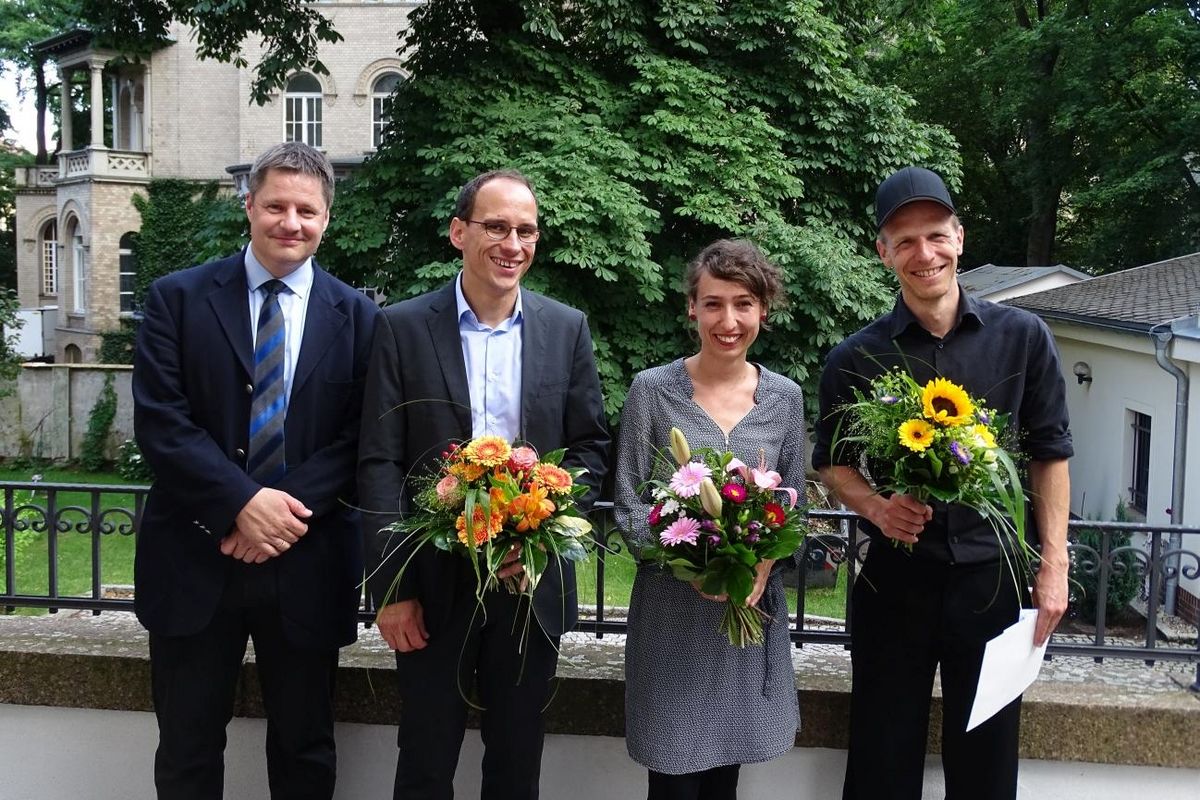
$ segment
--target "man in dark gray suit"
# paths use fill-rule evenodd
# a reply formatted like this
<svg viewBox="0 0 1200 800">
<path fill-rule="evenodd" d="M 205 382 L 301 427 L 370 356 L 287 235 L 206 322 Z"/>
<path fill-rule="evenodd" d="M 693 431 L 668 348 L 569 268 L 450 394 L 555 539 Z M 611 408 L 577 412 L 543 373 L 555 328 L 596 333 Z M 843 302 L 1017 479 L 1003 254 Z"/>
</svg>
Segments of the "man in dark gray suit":
<svg viewBox="0 0 1200 800">
<path fill-rule="evenodd" d="M 449 232 L 450 243 L 462 253 L 463 267 L 458 277 L 444 288 L 387 308 L 377 321 L 365 392 L 359 465 L 360 499 L 366 514 L 369 586 L 377 608 L 379 632 L 396 652 L 402 707 L 395 798 L 449 798 L 465 726 L 466 696 L 474 685 L 483 713 L 481 730 L 484 746 L 482 798 L 537 799 L 543 734 L 542 711 L 550 698 L 559 638 L 578 619 L 573 565 L 553 561 L 536 589 L 532 609 L 538 623 L 522 636 L 528 601 L 500 590 L 485 595 L 483 609 L 476 609 L 473 571 L 465 559 L 429 547 L 418 550 L 378 530 L 412 506 L 412 479 L 428 472 L 448 444 L 487 434 L 529 443 L 540 453 L 566 447 L 562 466 L 587 468 L 585 506 L 594 499 L 606 469 L 609 440 L 588 325 L 583 313 L 520 287 L 520 281 L 532 262 L 538 238 L 537 202 L 527 178 L 511 170 L 478 175 L 461 189 Z M 521 567 L 514 562 L 506 574 L 516 574 Z"/>
</svg>

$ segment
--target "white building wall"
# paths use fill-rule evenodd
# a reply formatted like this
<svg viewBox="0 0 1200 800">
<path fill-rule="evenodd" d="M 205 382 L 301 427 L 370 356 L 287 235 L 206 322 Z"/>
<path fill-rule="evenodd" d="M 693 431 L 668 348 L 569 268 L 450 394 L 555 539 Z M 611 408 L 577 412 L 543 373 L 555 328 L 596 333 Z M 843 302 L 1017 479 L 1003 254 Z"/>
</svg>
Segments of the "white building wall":
<svg viewBox="0 0 1200 800">
<path fill-rule="evenodd" d="M 1086 519 L 1113 520 L 1118 497 L 1128 502 L 1132 473 L 1132 435 L 1128 411 L 1137 411 L 1151 417 L 1151 445 L 1146 523 L 1169 525 L 1174 456 L 1176 380 L 1156 363 L 1152 341 L 1147 334 L 1118 332 L 1054 321 L 1048 322 L 1057 341 L 1064 372 L 1075 452 L 1071 463 L 1071 510 Z M 1189 409 L 1189 445 L 1186 463 L 1184 496 L 1183 523 L 1200 527 L 1200 366 L 1197 362 L 1197 347 L 1177 339 L 1168 351 L 1178 365 L 1188 373 L 1193 387 Z M 1072 373 L 1072 365 L 1080 360 L 1090 365 L 1093 382 L 1080 385 Z M 1181 586 L 1194 595 L 1200 595 L 1200 579 L 1181 578 Z M 1200 549 L 1200 537 L 1191 538 L 1183 544 L 1191 550 Z"/>
</svg>

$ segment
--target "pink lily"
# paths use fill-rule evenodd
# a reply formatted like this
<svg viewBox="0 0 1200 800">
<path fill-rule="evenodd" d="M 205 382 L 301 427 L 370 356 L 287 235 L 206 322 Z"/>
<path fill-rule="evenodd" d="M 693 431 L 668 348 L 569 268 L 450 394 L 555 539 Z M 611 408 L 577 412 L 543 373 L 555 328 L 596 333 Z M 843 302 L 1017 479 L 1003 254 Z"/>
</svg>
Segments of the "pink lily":
<svg viewBox="0 0 1200 800">
<path fill-rule="evenodd" d="M 784 492 L 789 498 L 789 508 L 794 508 L 798 500 L 798 491 L 791 487 L 781 487 L 782 477 L 777 471 L 753 468 L 750 471 L 753 482 L 758 488 L 766 490 L 776 490 Z"/>
<path fill-rule="evenodd" d="M 745 463 L 735 457 L 726 466 L 726 473 L 738 473 L 747 483 L 751 480 L 748 467 Z"/>
</svg>

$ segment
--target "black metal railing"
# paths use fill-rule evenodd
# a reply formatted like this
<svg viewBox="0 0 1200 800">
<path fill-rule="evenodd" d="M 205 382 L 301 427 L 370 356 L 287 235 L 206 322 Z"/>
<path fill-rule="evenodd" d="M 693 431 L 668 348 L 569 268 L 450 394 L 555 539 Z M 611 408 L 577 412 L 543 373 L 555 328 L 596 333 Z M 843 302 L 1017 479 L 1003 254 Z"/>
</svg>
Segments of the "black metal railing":
<svg viewBox="0 0 1200 800">
<path fill-rule="evenodd" d="M 4 505 L 0 512 L 3 562 L 0 607 L 10 611 L 18 607 L 89 610 L 97 614 L 105 610 L 131 610 L 132 596 L 111 596 L 106 590 L 104 540 L 136 536 L 148 487 L 141 485 L 110 485 L 33 482 L 0 482 Z M 1135 583 L 1146 604 L 1145 625 L 1137 638 L 1111 636 L 1106 602 L 1095 603 L 1094 631 L 1085 638 L 1055 635 L 1047 652 L 1051 655 L 1194 662 L 1197 669 L 1195 689 L 1200 690 L 1200 639 L 1183 645 L 1161 642 L 1156 627 L 1163 592 L 1170 583 L 1200 577 L 1200 528 L 1123 522 L 1072 521 L 1070 551 L 1075 592 L 1086 582 L 1096 597 L 1107 597 L 1114 582 Z M 839 566 L 848 570 L 847 587 L 852 586 L 857 569 L 866 553 L 867 539 L 855 533 L 854 513 L 841 510 L 812 510 L 809 515 L 812 531 L 803 550 L 804 563 Z M 594 610 L 582 619 L 578 628 L 599 637 L 625 631 L 625 616 L 607 611 L 605 577 L 610 558 L 627 556 L 613 521 L 610 503 L 599 503 L 594 511 L 594 538 L 607 546 L 596 550 Z M 798 569 L 797 609 L 791 635 L 796 645 L 823 644 L 849 646 L 851 631 L 847 621 L 811 620 L 805 613 L 806 584 L 810 569 Z M 90 580 L 85 592 L 61 590 L 60 553 L 71 537 L 87 537 Z M 17 571 L 18 556 L 31 545 L 45 553 L 45 592 L 20 592 Z M 844 600 L 848 620 L 852 593 L 847 590 Z M 368 624 L 374 615 L 364 607 L 361 617 Z"/>
</svg>

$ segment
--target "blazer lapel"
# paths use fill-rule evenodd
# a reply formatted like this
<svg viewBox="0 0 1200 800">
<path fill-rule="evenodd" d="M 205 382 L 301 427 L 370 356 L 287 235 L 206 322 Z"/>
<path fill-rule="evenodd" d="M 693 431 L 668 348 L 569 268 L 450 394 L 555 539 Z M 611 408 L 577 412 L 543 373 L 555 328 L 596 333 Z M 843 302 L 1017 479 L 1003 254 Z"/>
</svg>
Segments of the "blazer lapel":
<svg viewBox="0 0 1200 800">
<path fill-rule="evenodd" d="M 331 290 L 329 285 L 330 277 L 313 262 L 314 273 L 312 287 L 305 318 L 303 338 L 292 381 L 292 396 L 296 396 L 330 346 L 336 339 L 340 330 L 347 321 L 347 315 L 339 309 L 341 302 Z"/>
<path fill-rule="evenodd" d="M 547 336 L 545 316 L 542 311 L 540 298 L 522 289 L 522 359 L 520 436 L 524 441 L 529 439 L 529 420 L 536 410 L 539 395 L 538 378 L 546 364 L 545 351 Z"/>
<path fill-rule="evenodd" d="M 244 256 L 233 260 L 215 276 L 216 289 L 208 296 L 209 303 L 233 351 L 242 365 L 248 377 L 253 377 L 252 339 L 249 320 L 248 288 L 245 277 Z"/>
<path fill-rule="evenodd" d="M 452 282 L 438 294 L 430 304 L 430 313 L 427 322 L 433 346 L 447 389 L 448 398 L 461 427 L 469 438 L 472 432 L 470 397 L 458 318 L 455 284 Z"/>
</svg>

